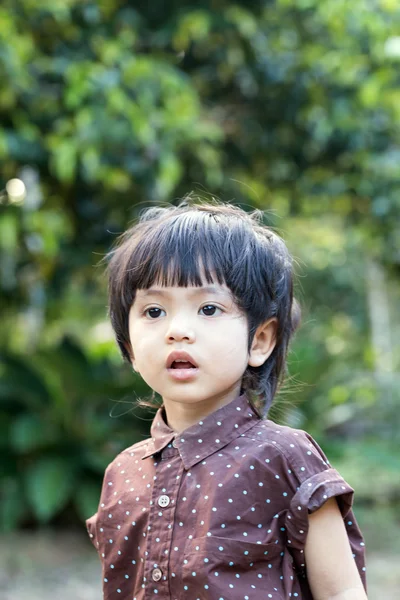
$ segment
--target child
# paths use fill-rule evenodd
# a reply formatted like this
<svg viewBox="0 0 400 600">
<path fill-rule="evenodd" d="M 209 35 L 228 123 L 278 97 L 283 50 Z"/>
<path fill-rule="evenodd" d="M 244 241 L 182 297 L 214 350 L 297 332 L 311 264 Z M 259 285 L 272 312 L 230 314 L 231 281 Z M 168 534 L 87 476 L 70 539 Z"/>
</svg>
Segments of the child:
<svg viewBox="0 0 400 600">
<path fill-rule="evenodd" d="M 98 511 L 86 521 L 87 530 L 102 562 L 104 600 L 186 599 L 191 600 L 258 600 L 265 599 L 366 600 L 363 538 L 352 511 L 353 490 L 333 467 L 312 437 L 304 431 L 274 424 L 266 415 L 284 375 L 289 341 L 299 321 L 299 310 L 293 294 L 291 258 L 283 241 L 261 222 L 261 210 L 248 214 L 239 207 L 214 201 L 195 203 L 191 196 L 176 206 L 143 210 L 139 222 L 124 233 L 109 256 L 109 313 L 121 353 L 163 402 L 152 423 L 150 437 L 122 451 L 106 469 Z"/>
</svg>

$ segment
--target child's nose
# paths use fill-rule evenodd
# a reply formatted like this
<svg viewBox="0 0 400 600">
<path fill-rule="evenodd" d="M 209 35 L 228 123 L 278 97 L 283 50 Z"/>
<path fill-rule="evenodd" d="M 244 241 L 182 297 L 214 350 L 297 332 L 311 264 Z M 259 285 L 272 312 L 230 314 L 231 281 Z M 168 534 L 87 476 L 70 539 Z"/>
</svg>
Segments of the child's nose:
<svg viewBox="0 0 400 600">
<path fill-rule="evenodd" d="M 166 334 L 167 339 L 169 340 L 173 339 L 178 341 L 182 339 L 195 340 L 195 334 L 193 325 L 187 317 L 176 317 L 171 320 Z"/>
</svg>

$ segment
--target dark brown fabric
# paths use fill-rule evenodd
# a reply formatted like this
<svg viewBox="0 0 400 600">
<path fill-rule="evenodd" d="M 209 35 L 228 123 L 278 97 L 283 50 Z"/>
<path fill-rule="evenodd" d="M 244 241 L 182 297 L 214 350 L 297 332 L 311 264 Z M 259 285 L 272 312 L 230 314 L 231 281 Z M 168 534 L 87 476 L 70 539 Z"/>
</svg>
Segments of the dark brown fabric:
<svg viewBox="0 0 400 600">
<path fill-rule="evenodd" d="M 85 522 L 88 532 L 102 563 L 104 600 L 145 600 L 149 599 L 206 600 L 313 599 L 308 586 L 304 559 L 304 549 L 308 528 L 308 514 L 318 509 L 329 498 L 335 496 L 341 510 L 358 569 L 366 588 L 364 541 L 352 511 L 353 490 L 330 464 L 317 443 L 304 431 L 283 426 L 258 418 L 244 394 L 178 435 L 167 426 L 163 409 L 157 412 L 151 427 L 151 438 L 138 443 L 120 453 L 106 469 L 98 511 Z"/>
</svg>

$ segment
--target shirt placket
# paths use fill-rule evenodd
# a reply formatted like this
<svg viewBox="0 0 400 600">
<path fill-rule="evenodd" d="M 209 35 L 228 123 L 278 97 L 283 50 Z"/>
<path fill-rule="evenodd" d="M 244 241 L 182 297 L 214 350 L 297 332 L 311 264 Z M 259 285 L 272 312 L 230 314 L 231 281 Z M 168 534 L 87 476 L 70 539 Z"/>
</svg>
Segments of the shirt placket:
<svg viewBox="0 0 400 600">
<path fill-rule="evenodd" d="M 173 527 L 178 494 L 181 482 L 184 467 L 177 448 L 171 446 L 163 450 L 160 457 L 156 457 L 155 473 L 156 477 L 154 481 L 151 506 L 148 524 L 147 545 L 144 576 L 145 599 L 170 598 L 169 581 L 169 574 L 170 556 L 173 533 Z"/>
</svg>

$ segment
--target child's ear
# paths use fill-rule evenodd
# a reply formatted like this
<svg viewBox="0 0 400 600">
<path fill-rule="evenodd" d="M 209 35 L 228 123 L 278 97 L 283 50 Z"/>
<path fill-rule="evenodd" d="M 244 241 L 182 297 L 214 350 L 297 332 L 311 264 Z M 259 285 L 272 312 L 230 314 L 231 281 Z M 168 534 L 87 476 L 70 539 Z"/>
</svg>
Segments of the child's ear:
<svg viewBox="0 0 400 600">
<path fill-rule="evenodd" d="M 278 323 L 276 317 L 273 317 L 262 324 L 258 327 L 255 333 L 249 355 L 248 365 L 255 367 L 258 367 L 264 364 L 272 352 L 276 344 L 277 327 Z"/>
</svg>

